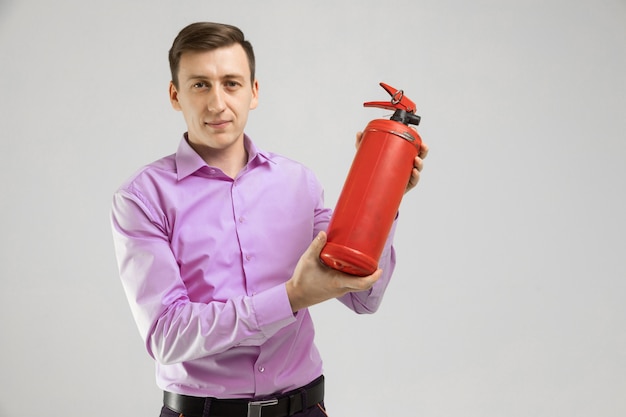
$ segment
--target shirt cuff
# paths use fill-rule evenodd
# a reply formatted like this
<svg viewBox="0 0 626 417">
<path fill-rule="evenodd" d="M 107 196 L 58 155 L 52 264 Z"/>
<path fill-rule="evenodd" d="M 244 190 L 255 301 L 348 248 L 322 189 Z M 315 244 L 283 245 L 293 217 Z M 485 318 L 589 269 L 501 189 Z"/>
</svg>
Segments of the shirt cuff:
<svg viewBox="0 0 626 417">
<path fill-rule="evenodd" d="M 257 294 L 252 297 L 252 303 L 259 328 L 268 338 L 284 327 L 296 321 L 296 317 L 292 312 L 285 285 L 278 285 L 267 290 Z"/>
</svg>

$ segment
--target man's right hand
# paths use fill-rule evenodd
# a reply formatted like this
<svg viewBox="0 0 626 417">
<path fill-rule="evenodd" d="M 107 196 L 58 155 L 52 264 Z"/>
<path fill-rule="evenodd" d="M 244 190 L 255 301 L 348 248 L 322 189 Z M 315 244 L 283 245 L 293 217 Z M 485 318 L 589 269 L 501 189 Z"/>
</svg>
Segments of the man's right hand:
<svg viewBox="0 0 626 417">
<path fill-rule="evenodd" d="M 327 236 L 325 232 L 320 232 L 300 258 L 297 264 L 293 275 L 285 284 L 289 300 L 294 313 L 301 309 L 320 303 L 324 301 L 342 296 L 350 292 L 368 291 L 381 276 L 382 270 L 378 269 L 371 276 L 359 277 L 343 273 L 326 266 L 319 259 L 320 254 L 326 242 Z"/>
</svg>

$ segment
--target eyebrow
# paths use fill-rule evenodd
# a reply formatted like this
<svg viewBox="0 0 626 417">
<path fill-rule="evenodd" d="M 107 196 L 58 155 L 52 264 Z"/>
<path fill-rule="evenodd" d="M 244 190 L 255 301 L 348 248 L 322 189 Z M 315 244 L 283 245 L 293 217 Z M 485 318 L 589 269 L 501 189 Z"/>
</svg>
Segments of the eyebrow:
<svg viewBox="0 0 626 417">
<path fill-rule="evenodd" d="M 233 79 L 238 80 L 244 80 L 245 76 L 237 74 L 227 74 L 221 77 L 220 78 L 220 79 L 225 80 L 229 80 Z M 185 79 L 190 80 L 209 80 L 209 77 L 208 77 L 204 75 L 191 75 Z"/>
</svg>

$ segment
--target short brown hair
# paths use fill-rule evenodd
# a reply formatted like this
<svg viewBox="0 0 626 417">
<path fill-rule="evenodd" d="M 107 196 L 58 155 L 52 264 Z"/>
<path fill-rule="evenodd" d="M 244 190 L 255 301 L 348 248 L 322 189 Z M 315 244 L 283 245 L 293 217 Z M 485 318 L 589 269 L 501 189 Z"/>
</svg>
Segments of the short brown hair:
<svg viewBox="0 0 626 417">
<path fill-rule="evenodd" d="M 183 53 L 193 51 L 208 51 L 230 46 L 234 44 L 240 44 L 243 48 L 247 56 L 251 75 L 251 83 L 254 83 L 255 75 L 255 58 L 253 48 L 250 42 L 246 40 L 242 31 L 238 28 L 232 25 L 209 22 L 197 22 L 189 25 L 182 29 L 175 39 L 169 52 L 169 61 L 172 79 L 173 84 L 178 88 L 178 73 L 180 60 Z"/>
</svg>

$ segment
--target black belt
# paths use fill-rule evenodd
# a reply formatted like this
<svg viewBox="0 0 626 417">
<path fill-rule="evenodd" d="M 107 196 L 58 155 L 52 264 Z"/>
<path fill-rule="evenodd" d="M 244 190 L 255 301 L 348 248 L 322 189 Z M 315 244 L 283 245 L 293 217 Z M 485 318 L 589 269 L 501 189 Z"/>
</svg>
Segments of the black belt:
<svg viewBox="0 0 626 417">
<path fill-rule="evenodd" d="M 322 375 L 305 387 L 272 397 L 257 400 L 237 399 L 219 399 L 208 397 L 196 397 L 172 393 L 164 390 L 164 405 L 168 408 L 187 417 L 202 417 L 206 406 L 209 410 L 208 416 L 231 417 L 287 417 L 313 406 L 323 401 L 324 397 L 324 377 Z"/>
</svg>

